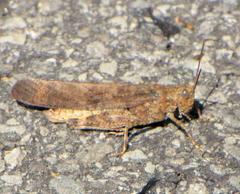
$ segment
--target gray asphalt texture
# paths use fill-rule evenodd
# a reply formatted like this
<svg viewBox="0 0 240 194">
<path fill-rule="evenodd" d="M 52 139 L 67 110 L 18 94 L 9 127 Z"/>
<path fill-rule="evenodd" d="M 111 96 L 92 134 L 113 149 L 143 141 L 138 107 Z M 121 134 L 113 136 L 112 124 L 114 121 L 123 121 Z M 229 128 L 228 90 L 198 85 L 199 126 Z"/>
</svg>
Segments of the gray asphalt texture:
<svg viewBox="0 0 240 194">
<path fill-rule="evenodd" d="M 170 193 L 208 194 L 239 193 L 240 187 L 240 83 L 240 0 L 220 1 L 166 1 L 152 1 L 136 0 L 130 1 L 102 0 L 51 0 L 14 1 L 2 0 L 0 4 L 0 120 L 0 193 L 33 193 L 71 194 L 76 193 L 153 193 L 159 194 Z M 184 124 L 185 128 L 199 143 L 203 144 L 206 151 L 204 154 L 193 147 L 191 143 L 176 126 L 170 123 L 163 127 L 159 126 L 135 136 L 131 139 L 128 152 L 121 158 L 111 157 L 110 153 L 118 151 L 122 145 L 122 138 L 95 131 L 85 132 L 69 129 L 66 124 L 54 124 L 48 121 L 40 111 L 26 108 L 17 104 L 10 94 L 11 89 L 16 81 L 25 78 L 34 78 L 104 82 L 108 81 L 138 83 L 180 84 L 192 81 L 196 71 L 197 57 L 200 53 L 203 40 L 208 38 L 216 40 L 207 42 L 202 60 L 202 71 L 195 97 L 204 107 L 201 117 Z M 148 14 L 152 7 L 152 15 Z"/>
</svg>

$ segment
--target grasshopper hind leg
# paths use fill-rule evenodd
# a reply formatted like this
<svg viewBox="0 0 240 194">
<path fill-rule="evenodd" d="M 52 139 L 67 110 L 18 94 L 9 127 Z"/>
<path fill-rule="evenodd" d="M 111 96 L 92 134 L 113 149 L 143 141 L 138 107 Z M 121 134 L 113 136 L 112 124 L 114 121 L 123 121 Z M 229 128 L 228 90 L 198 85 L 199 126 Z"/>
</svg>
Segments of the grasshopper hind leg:
<svg viewBox="0 0 240 194">
<path fill-rule="evenodd" d="M 69 127 L 72 129 L 91 130 L 102 131 L 112 135 L 123 136 L 123 146 L 121 151 L 117 153 L 111 154 L 111 155 L 120 157 L 121 156 L 127 151 L 128 147 L 129 138 L 128 134 L 131 127 L 132 121 L 129 117 L 115 117 L 112 115 L 104 113 L 101 113 L 97 115 L 92 115 L 85 118 L 79 119 L 71 119 L 67 122 Z"/>
</svg>

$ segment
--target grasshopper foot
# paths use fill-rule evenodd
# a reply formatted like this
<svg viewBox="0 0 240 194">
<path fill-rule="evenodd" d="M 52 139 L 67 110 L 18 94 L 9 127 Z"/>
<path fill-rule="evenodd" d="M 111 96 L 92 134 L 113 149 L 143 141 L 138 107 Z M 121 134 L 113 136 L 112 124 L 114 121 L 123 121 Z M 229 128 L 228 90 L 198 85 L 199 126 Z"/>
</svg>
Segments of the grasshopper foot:
<svg viewBox="0 0 240 194">
<path fill-rule="evenodd" d="M 127 150 L 128 146 L 128 128 L 125 128 L 122 134 L 121 132 L 121 135 L 124 135 L 123 140 L 124 138 L 123 147 L 123 148 L 121 152 L 110 154 L 113 156 L 118 157 L 122 157 Z"/>
</svg>

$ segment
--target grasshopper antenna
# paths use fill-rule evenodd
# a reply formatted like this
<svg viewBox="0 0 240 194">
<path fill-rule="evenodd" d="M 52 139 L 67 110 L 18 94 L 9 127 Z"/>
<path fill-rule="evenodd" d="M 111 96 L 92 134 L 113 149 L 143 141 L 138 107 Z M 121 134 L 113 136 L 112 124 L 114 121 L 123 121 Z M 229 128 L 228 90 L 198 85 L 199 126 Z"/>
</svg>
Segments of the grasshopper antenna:
<svg viewBox="0 0 240 194">
<path fill-rule="evenodd" d="M 201 67 L 200 69 L 201 60 L 204 55 L 204 50 L 205 44 L 208 40 L 209 41 L 214 39 L 205 39 L 203 42 L 200 55 L 199 54 L 199 59 L 196 73 L 194 85 L 193 90 L 194 93 L 196 87 L 198 83 L 199 78 L 201 73 Z"/>
</svg>

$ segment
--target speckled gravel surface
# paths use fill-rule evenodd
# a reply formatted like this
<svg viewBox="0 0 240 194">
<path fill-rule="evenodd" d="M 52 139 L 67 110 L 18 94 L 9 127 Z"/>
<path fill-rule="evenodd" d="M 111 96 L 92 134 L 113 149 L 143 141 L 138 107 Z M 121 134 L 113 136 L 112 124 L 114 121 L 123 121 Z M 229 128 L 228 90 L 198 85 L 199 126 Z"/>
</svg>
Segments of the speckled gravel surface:
<svg viewBox="0 0 240 194">
<path fill-rule="evenodd" d="M 55 193 L 63 194 L 84 193 L 139 193 L 153 176 L 159 181 L 146 193 L 171 193 L 208 194 L 238 193 L 240 189 L 240 42 L 240 4 L 239 0 L 205 1 L 164 0 L 160 1 L 133 0 L 128 2 L 123 0 L 50 0 L 11 0 L 1 0 L 0 5 L 0 73 L 2 77 L 0 85 L 0 193 Z M 18 80 L 31 77 L 36 78 L 88 81 L 120 81 L 136 83 L 146 83 L 177 84 L 191 81 L 195 72 L 197 62 L 196 58 L 200 52 L 203 39 L 207 38 L 216 39 L 206 44 L 205 53 L 202 63 L 202 73 L 195 97 L 202 103 L 212 89 L 216 88 L 207 100 L 201 117 L 185 124 L 186 128 L 198 142 L 202 143 L 207 151 L 204 155 L 193 147 L 180 131 L 172 124 L 161 126 L 140 134 L 131 139 L 128 152 L 121 158 L 110 157 L 109 153 L 117 151 L 121 146 L 122 138 L 97 132 L 84 132 L 70 129 L 64 124 L 51 124 L 38 110 L 30 110 L 18 105 L 10 96 L 11 87 Z M 153 14 L 156 19 L 163 19 L 178 28 L 178 32 L 168 37 L 151 18 L 147 11 L 150 6 L 153 10 Z M 3 77 L 9 73 L 9 78 Z"/>
</svg>

